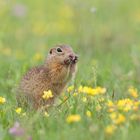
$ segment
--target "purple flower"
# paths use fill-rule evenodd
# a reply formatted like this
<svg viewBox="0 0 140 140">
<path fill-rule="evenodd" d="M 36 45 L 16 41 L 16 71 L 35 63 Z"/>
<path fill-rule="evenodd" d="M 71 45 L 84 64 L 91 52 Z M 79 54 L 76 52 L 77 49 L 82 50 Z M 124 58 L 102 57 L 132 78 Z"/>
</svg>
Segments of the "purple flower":
<svg viewBox="0 0 140 140">
<path fill-rule="evenodd" d="M 27 12 L 27 9 L 25 5 L 21 4 L 18 4 L 14 5 L 14 6 L 12 10 L 13 15 L 17 17 L 25 17 Z"/>
<path fill-rule="evenodd" d="M 16 136 L 20 136 L 24 135 L 25 131 L 24 130 L 20 125 L 19 122 L 15 122 L 14 126 L 9 129 L 9 133 L 12 135 Z"/>
<path fill-rule="evenodd" d="M 32 137 L 30 136 L 26 139 L 28 140 L 32 140 Z"/>
</svg>

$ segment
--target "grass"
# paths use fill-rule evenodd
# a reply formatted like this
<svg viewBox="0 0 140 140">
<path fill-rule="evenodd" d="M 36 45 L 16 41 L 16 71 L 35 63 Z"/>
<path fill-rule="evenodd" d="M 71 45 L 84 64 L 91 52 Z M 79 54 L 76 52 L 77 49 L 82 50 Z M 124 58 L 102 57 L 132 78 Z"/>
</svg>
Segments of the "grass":
<svg viewBox="0 0 140 140">
<path fill-rule="evenodd" d="M 119 107 L 117 103 L 122 99 L 124 104 L 124 99 L 129 98 L 128 105 L 123 106 L 123 108 L 128 107 L 132 102 L 133 106 L 139 100 L 140 82 L 140 62 L 140 42 L 139 38 L 140 34 L 140 13 L 139 6 L 140 2 L 138 0 L 132 1 L 121 0 L 115 1 L 109 0 L 105 1 L 91 0 L 87 1 L 77 0 L 78 1 L 70 0 L 61 1 L 57 0 L 51 1 L 52 0 L 44 1 L 46 0 L 35 1 L 31 0 L 15 1 L 0 1 L 0 58 L 0 97 L 4 97 L 6 100 L 5 104 L 0 103 L 0 139 L 8 140 L 15 139 L 28 139 L 39 140 L 50 139 L 54 140 L 59 139 L 68 139 L 66 140 L 77 139 L 86 140 L 95 139 L 104 140 L 109 139 L 132 140 L 130 139 L 138 140 L 140 136 L 139 132 L 140 130 L 139 124 L 140 122 L 140 106 L 135 110 L 131 108 L 129 111 L 125 111 Z M 37 111 L 39 112 L 33 111 L 25 107 L 22 108 L 22 112 L 17 114 L 15 110 L 18 106 L 16 100 L 16 88 L 21 78 L 28 69 L 34 66 L 42 64 L 50 48 L 57 43 L 65 43 L 70 44 L 80 57 L 78 64 L 78 71 L 75 80 L 70 82 L 69 85 L 75 85 L 76 91 L 65 92 L 56 103 L 58 105 L 65 96 L 69 97 L 67 101 L 63 103 L 60 107 L 53 107 L 49 112 L 49 117 L 45 116 L 43 112 Z M 90 95 L 82 92 L 75 96 L 73 96 L 73 92 L 78 92 L 79 85 L 95 88 L 98 86 L 106 88 L 106 93 L 104 94 Z M 108 106 L 108 100 L 111 100 L 116 108 L 113 113 L 124 115 L 125 121 L 122 116 L 118 121 L 123 121 L 118 124 L 115 123 L 115 119 L 111 119 L 110 116 L 112 112 L 107 112 L 111 107 Z M 10 128 L 14 126 L 15 122 L 19 123 L 19 128 L 24 129 L 25 134 L 21 136 L 15 136 L 9 133 Z M 80 115 L 81 120 L 77 122 L 69 123 L 66 120 L 68 116 L 75 114 Z M 128 91 L 130 85 L 137 89 L 138 98 L 132 97 Z M 110 132 L 106 132 L 107 127 L 112 125 Z M 91 112 L 91 116 L 86 115 L 87 110 Z M 83 102 L 83 97 L 87 99 L 87 102 Z M 103 98 L 103 102 L 99 101 Z M 22 114 L 26 112 L 26 116 Z M 132 115 L 135 116 L 132 120 Z"/>
</svg>

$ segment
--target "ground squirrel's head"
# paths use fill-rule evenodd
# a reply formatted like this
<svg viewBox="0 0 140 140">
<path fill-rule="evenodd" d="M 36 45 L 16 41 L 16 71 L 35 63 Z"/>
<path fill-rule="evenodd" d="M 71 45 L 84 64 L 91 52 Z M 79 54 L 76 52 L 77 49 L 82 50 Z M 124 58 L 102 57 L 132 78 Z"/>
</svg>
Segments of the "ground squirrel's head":
<svg viewBox="0 0 140 140">
<path fill-rule="evenodd" d="M 50 49 L 47 60 L 47 63 L 53 63 L 62 65 L 67 66 L 71 66 L 76 64 L 78 60 L 78 56 L 77 56 L 69 45 L 56 45 L 54 48 Z"/>
</svg>

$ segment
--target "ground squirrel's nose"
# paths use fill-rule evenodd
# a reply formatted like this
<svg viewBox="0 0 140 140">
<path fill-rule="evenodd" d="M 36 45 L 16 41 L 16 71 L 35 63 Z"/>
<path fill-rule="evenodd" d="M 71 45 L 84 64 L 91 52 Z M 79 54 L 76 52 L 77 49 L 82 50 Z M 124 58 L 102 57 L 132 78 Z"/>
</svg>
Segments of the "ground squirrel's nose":
<svg viewBox="0 0 140 140">
<path fill-rule="evenodd" d="M 79 56 L 75 55 L 74 63 L 77 63 L 78 61 L 78 57 Z"/>
<path fill-rule="evenodd" d="M 75 59 L 76 60 L 78 60 L 78 56 L 76 54 Z"/>
<path fill-rule="evenodd" d="M 70 53 L 69 58 L 73 60 L 74 59 L 74 55 L 72 53 L 71 55 Z"/>
<path fill-rule="evenodd" d="M 75 64 L 78 60 L 78 56 L 73 54 L 70 54 L 69 57 Z"/>
</svg>

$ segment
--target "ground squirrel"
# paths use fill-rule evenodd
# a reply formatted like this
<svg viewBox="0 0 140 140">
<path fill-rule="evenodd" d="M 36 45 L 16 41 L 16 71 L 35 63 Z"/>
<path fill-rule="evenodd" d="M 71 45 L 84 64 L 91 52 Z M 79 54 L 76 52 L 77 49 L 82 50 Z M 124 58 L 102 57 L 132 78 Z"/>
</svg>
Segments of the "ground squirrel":
<svg viewBox="0 0 140 140">
<path fill-rule="evenodd" d="M 21 96 L 25 95 L 33 104 L 33 105 L 36 109 L 44 105 L 51 104 L 52 104 L 56 96 L 57 97 L 63 91 L 67 84 L 70 80 L 75 74 L 76 70 L 76 64 L 78 60 L 78 56 L 73 52 L 72 48 L 68 45 L 56 45 L 54 48 L 50 49 L 49 53 L 45 61 L 45 63 L 41 66 L 35 67 L 28 71 L 22 79 L 19 86 L 18 90 L 19 92 L 18 93 L 19 95 L 17 99 L 20 100 Z M 45 91 L 49 91 L 47 90 L 51 90 L 53 94 L 53 98 L 47 99 L 49 100 L 45 100 L 42 98 L 44 90 Z"/>
</svg>

